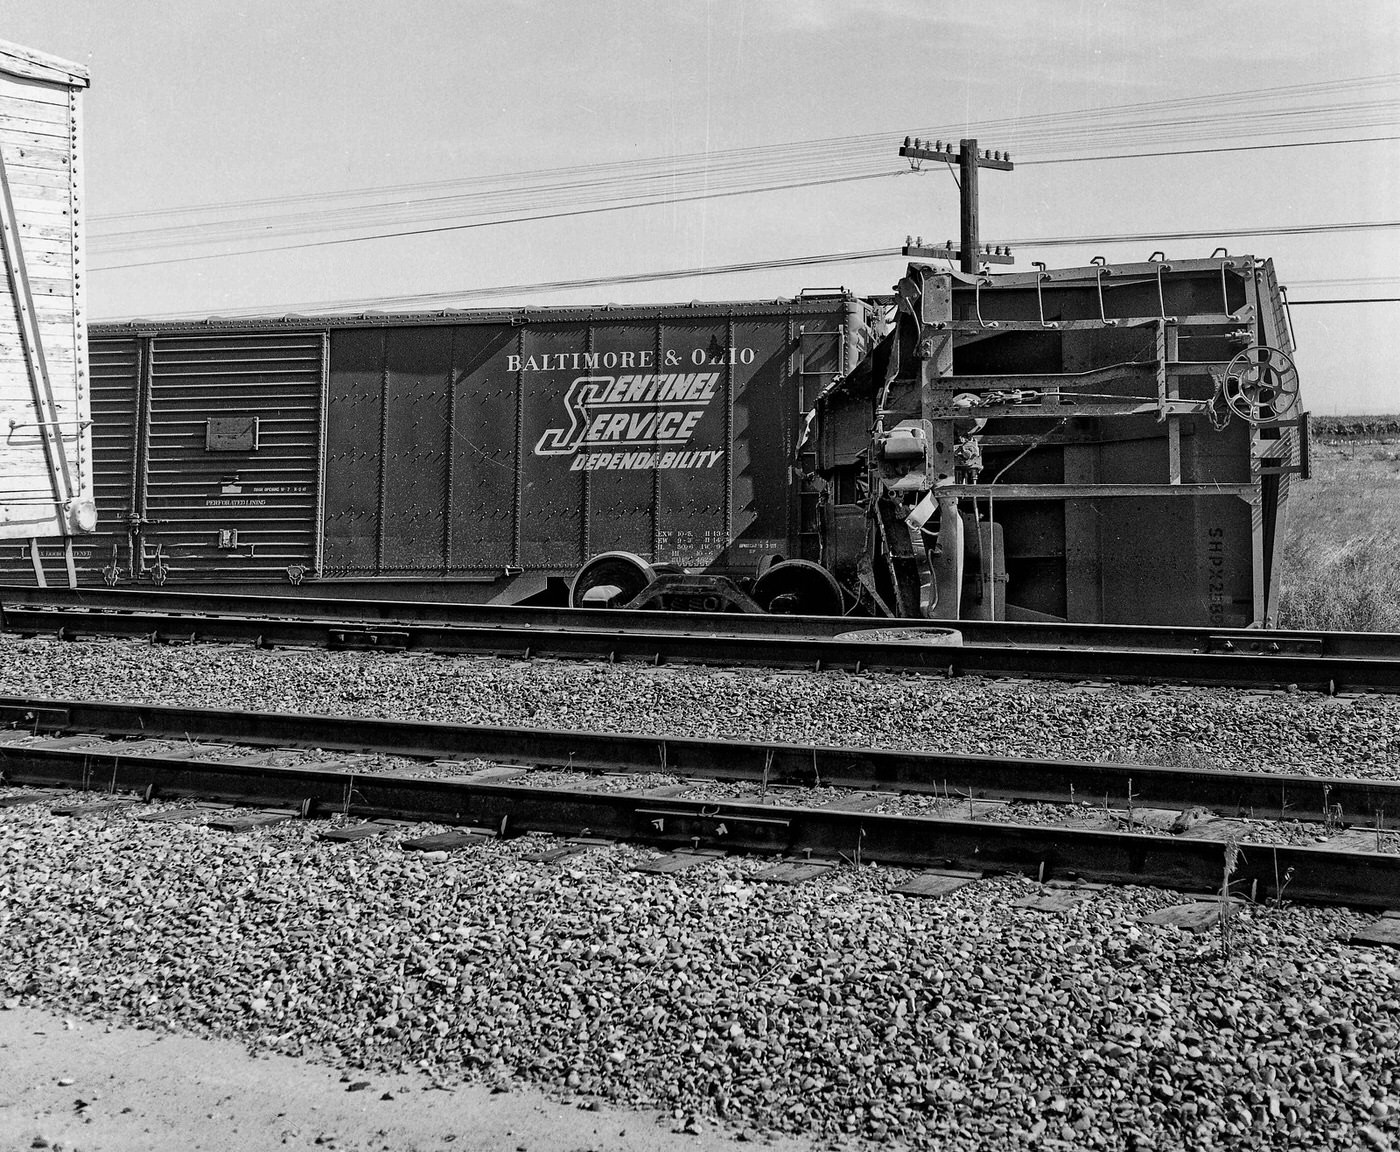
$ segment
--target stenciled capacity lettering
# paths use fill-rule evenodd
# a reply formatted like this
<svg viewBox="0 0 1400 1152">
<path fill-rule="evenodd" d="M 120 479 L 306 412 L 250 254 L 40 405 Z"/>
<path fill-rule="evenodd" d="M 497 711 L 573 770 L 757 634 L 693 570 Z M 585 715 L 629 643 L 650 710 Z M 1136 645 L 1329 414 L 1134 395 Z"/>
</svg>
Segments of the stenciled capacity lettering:
<svg viewBox="0 0 1400 1152">
<path fill-rule="evenodd" d="M 1213 627 L 1223 626 L 1226 612 L 1225 551 L 1225 532 L 1222 527 L 1214 526 L 1207 531 L 1207 556 L 1206 567 L 1207 589 L 1207 607 L 1209 624 Z"/>
</svg>

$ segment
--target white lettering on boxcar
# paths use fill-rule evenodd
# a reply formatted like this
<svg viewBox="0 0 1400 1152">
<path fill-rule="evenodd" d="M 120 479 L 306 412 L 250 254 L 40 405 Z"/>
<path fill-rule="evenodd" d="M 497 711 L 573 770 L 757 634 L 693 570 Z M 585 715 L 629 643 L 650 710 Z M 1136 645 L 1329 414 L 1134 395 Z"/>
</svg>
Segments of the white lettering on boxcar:
<svg viewBox="0 0 1400 1152">
<path fill-rule="evenodd" d="M 709 406 L 720 392 L 720 372 L 683 373 L 635 374 L 612 376 L 579 376 L 572 381 L 563 400 L 570 425 L 545 429 L 534 449 L 536 456 L 576 455 L 570 470 L 712 467 L 723 455 L 723 450 L 622 452 L 617 449 L 686 449 Z M 577 456 L 581 449 L 589 455 Z"/>
<path fill-rule="evenodd" d="M 506 370 L 511 373 L 562 371 L 584 372 L 615 369 L 649 369 L 657 367 L 657 352 L 652 349 L 632 351 L 533 353 L 528 354 L 512 353 L 506 355 Z M 676 350 L 667 350 L 662 353 L 661 366 L 676 367 L 684 361 L 696 367 L 728 367 L 753 365 L 756 359 L 755 348 L 744 346 L 721 346 L 716 343 L 704 348 L 696 348 L 687 353 Z"/>
</svg>

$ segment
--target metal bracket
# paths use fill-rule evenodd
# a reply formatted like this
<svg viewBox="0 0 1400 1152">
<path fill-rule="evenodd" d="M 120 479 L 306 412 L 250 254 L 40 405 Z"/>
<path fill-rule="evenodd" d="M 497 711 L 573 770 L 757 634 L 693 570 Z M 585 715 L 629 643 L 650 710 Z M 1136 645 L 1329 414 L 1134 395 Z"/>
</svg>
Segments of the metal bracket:
<svg viewBox="0 0 1400 1152">
<path fill-rule="evenodd" d="M 382 629 L 355 629 L 343 628 L 330 631 L 327 640 L 327 648 L 331 650 L 346 650 L 403 651 L 408 647 L 409 636 L 407 632 Z"/>
<path fill-rule="evenodd" d="M 1097 296 L 1100 314 L 1100 321 L 1106 326 L 1112 327 L 1117 326 L 1118 321 L 1107 318 L 1103 293 L 1103 277 L 1112 274 L 1112 270 L 1106 267 L 1102 257 L 1096 257 L 1094 261 L 1096 268 L 1096 282 Z"/>
<path fill-rule="evenodd" d="M 1044 262 L 1036 261 L 1032 264 L 1037 271 L 1036 286 L 1039 321 L 1044 328 L 1053 329 L 1060 327 L 1057 322 L 1046 321 L 1043 300 L 1043 282 L 1051 278 Z"/>
<path fill-rule="evenodd" d="M 1211 654 L 1290 655 L 1323 656 L 1323 641 L 1319 638 L 1295 637 L 1246 637 L 1226 635 L 1210 635 L 1207 644 L 1207 652 Z"/>
<path fill-rule="evenodd" d="M 11 433 L 18 429 L 31 428 L 60 427 L 70 425 L 76 426 L 79 432 L 91 426 L 92 420 L 75 420 L 46 422 L 42 421 L 23 422 L 10 419 L 7 423 Z"/>
<path fill-rule="evenodd" d="M 989 286 L 993 283 L 989 277 L 978 276 L 976 280 L 974 300 L 976 318 L 980 326 L 986 328 L 995 328 L 1000 326 L 996 321 L 988 321 L 983 318 L 980 305 L 981 290 L 984 285 Z"/>
<path fill-rule="evenodd" d="M 55 730 L 67 730 L 71 724 L 70 712 L 67 708 L 53 707 L 30 707 L 22 705 L 0 706 L 0 723 L 7 723 L 14 728 L 21 728 L 37 732 L 42 729 Z"/>
<path fill-rule="evenodd" d="M 1163 261 L 1157 263 L 1156 275 L 1159 303 L 1160 319 L 1164 322 L 1174 322 L 1176 318 L 1167 316 L 1165 307 L 1163 274 L 1172 270 L 1172 265 Z"/>
</svg>

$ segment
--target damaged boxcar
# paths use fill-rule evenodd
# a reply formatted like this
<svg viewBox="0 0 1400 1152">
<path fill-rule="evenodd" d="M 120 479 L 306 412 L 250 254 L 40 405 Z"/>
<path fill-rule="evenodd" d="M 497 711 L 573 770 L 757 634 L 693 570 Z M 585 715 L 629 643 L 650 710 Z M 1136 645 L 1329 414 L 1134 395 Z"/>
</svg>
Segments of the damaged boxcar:
<svg viewBox="0 0 1400 1152">
<path fill-rule="evenodd" d="M 317 594 L 940 619 L 994 619 L 1236 626 L 1271 622 L 1289 481 L 1306 470 L 1306 428 L 1283 298 L 1268 260 L 1218 254 L 1210 258 L 970 276 L 913 263 L 891 297 L 820 293 L 768 302 L 133 323 L 95 326 L 91 334 L 99 526 L 76 574 L 91 583 L 257 591 L 279 585 Z M 19 553 L 2 558 L 8 580 L 23 576 Z"/>
</svg>

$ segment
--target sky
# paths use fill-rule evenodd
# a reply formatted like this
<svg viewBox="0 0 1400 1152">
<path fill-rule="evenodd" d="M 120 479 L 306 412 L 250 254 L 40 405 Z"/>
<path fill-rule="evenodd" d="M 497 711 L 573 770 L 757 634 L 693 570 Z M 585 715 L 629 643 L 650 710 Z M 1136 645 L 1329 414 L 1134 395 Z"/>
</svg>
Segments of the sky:
<svg viewBox="0 0 1400 1152">
<path fill-rule="evenodd" d="M 1400 104 L 1400 4 L 1393 0 L 1113 0 L 395 0 L 0 0 L 0 38 L 83 64 L 92 73 L 82 112 L 92 319 L 360 310 L 767 299 L 838 285 L 859 293 L 888 293 L 907 263 L 896 251 L 908 234 L 957 239 L 958 189 L 942 165 L 915 172 L 896 153 L 904 135 L 976 136 L 982 148 L 1009 149 L 1017 169 L 980 174 L 982 240 L 1015 244 L 1016 269 L 1109 262 L 1208 257 L 1217 248 L 1272 258 L 1290 295 L 1304 405 L 1318 414 L 1400 411 L 1400 305 L 1400 208 L 1400 138 Z M 775 264 L 717 275 L 640 279 L 659 272 Z M 1302 301 L 1381 297 L 1374 303 L 1316 305 Z"/>
</svg>

